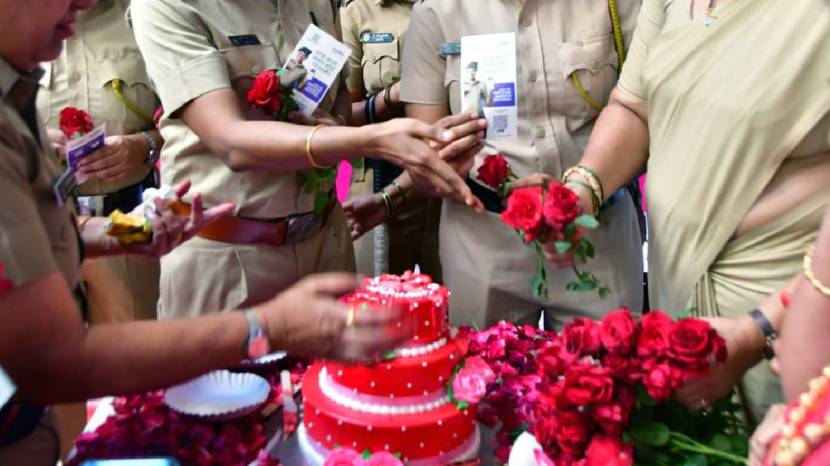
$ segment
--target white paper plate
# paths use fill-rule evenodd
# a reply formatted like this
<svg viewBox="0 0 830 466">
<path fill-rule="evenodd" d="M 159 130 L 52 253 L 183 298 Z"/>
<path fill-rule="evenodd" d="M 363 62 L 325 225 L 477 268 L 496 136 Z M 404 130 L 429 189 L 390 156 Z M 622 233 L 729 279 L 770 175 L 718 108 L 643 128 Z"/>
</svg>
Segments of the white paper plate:
<svg viewBox="0 0 830 466">
<path fill-rule="evenodd" d="M 243 416 L 255 411 L 266 401 L 270 392 L 270 387 L 266 379 L 251 373 L 233 373 L 229 371 L 223 370 L 211 372 L 183 384 L 169 388 L 165 393 L 164 402 L 173 410 L 183 414 L 200 417 L 210 420 L 221 421 Z"/>
<path fill-rule="evenodd" d="M 281 351 L 279 352 L 271 353 L 252 360 L 248 359 L 241 362 L 241 367 L 251 367 L 268 366 L 277 362 L 285 358 L 287 354 Z"/>
</svg>

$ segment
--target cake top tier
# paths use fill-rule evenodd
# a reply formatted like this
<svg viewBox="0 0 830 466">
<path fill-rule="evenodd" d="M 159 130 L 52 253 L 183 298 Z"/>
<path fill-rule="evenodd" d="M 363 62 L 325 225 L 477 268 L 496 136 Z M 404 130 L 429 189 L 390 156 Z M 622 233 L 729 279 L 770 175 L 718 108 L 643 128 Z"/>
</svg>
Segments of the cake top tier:
<svg viewBox="0 0 830 466">
<path fill-rule="evenodd" d="M 413 339 L 405 346 L 415 347 L 429 344 L 447 335 L 448 331 L 448 320 L 447 316 L 449 293 L 446 287 L 433 282 L 428 275 L 412 273 L 408 271 L 399 276 L 386 274 L 373 278 L 366 278 L 355 292 L 345 297 L 344 301 L 353 304 L 365 302 L 401 306 L 406 310 L 405 318 L 409 319 L 415 331 Z"/>
</svg>

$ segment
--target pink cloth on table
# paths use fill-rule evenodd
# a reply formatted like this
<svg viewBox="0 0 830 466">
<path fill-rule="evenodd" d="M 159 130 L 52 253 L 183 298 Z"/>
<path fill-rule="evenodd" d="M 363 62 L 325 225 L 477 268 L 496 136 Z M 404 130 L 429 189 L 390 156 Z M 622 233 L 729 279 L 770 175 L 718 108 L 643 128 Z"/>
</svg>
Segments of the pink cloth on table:
<svg viewBox="0 0 830 466">
<path fill-rule="evenodd" d="M 338 200 L 342 205 L 347 199 L 349 194 L 351 179 L 353 168 L 349 162 L 340 162 L 338 168 L 336 179 L 336 192 Z"/>
</svg>

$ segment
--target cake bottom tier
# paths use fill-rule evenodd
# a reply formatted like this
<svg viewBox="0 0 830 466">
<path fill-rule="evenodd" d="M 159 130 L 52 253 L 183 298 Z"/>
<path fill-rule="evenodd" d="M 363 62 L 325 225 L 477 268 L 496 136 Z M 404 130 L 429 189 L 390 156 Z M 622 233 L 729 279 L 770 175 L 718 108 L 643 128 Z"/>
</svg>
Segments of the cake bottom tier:
<svg viewBox="0 0 830 466">
<path fill-rule="evenodd" d="M 464 461 L 471 460 L 477 457 L 480 449 L 480 433 L 477 426 L 474 431 L 466 441 L 451 451 L 433 457 L 406 461 L 406 466 L 443 466 Z M 304 425 L 301 425 L 298 430 L 298 439 L 299 447 L 305 461 L 304 466 L 322 466 L 331 451 L 310 437 Z"/>
<path fill-rule="evenodd" d="M 323 457 L 330 451 L 339 447 L 349 448 L 359 451 L 400 453 L 402 459 L 409 465 L 443 465 L 464 459 L 470 450 L 475 458 L 478 449 L 479 436 L 477 427 L 475 406 L 460 410 L 453 404 L 448 402 L 428 411 L 408 414 L 374 414 L 358 411 L 340 404 L 325 395 L 321 389 L 319 376 L 323 368 L 322 364 L 314 364 L 305 374 L 303 382 L 303 429 L 308 440 L 305 444 L 309 454 L 316 452 Z"/>
</svg>

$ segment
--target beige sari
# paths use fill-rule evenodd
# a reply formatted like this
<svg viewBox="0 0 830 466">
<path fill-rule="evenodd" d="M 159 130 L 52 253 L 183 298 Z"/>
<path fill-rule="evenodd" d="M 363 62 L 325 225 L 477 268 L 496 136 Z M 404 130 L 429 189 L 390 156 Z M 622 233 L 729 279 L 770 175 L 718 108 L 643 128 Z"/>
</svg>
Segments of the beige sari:
<svg viewBox="0 0 830 466">
<path fill-rule="evenodd" d="M 809 199 L 766 224 L 735 237 L 736 228 L 776 174 L 786 164 L 814 156 L 818 166 L 830 163 L 830 2 L 824 0 L 732 0 L 713 11 L 714 21 L 708 28 L 703 19 L 689 20 L 689 1 L 645 0 L 631 51 L 619 84 L 623 91 L 648 104 L 651 155 L 648 162 L 647 198 L 649 205 L 650 240 L 649 245 L 651 306 L 675 313 L 690 308 L 702 315 L 735 315 L 746 312 L 798 273 L 802 255 L 818 231 L 821 215 L 830 196 L 830 180 Z M 749 374 L 748 395 L 755 415 L 762 415 L 769 403 L 780 398 L 780 390 L 765 367 L 758 367 Z"/>
</svg>

